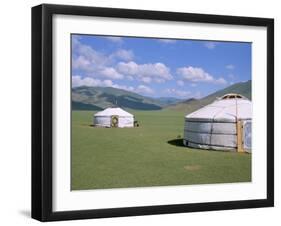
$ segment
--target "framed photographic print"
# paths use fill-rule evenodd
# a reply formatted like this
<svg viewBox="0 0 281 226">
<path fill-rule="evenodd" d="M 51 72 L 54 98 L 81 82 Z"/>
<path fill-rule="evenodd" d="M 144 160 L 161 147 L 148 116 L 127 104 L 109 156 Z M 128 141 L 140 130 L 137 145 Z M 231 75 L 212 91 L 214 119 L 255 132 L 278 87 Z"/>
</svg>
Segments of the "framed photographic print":
<svg viewBox="0 0 281 226">
<path fill-rule="evenodd" d="M 274 206 L 274 29 L 274 19 L 152 11 L 43 4 L 32 8 L 32 217 L 41 221 L 47 221 L 126 216 L 263 207 Z"/>
</svg>

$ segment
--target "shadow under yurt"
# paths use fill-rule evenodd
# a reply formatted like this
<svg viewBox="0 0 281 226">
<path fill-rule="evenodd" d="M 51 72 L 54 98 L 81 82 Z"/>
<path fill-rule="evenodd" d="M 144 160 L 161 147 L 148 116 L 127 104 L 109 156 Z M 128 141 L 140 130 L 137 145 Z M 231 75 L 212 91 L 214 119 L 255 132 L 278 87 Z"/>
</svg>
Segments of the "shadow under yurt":
<svg viewBox="0 0 281 226">
<path fill-rule="evenodd" d="M 214 150 L 245 152 L 251 152 L 251 137 L 252 115 L 252 102 L 244 96 L 237 94 L 226 94 L 210 104 L 192 113 L 185 116 L 184 139 L 183 141 L 185 146 L 196 148 Z"/>
</svg>

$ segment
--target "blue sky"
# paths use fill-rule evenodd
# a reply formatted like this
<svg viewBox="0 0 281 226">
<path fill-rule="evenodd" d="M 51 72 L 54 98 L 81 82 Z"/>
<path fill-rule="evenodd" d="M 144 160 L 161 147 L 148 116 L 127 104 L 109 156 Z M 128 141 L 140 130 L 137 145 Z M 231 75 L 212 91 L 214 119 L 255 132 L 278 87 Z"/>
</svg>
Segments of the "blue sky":
<svg viewBox="0 0 281 226">
<path fill-rule="evenodd" d="M 195 97 L 200 98 L 209 94 L 238 82 L 247 81 L 251 79 L 251 43 L 227 42 L 219 42 L 199 40 L 154 39 L 150 38 L 117 37 L 107 36 L 84 35 L 72 35 L 72 86 L 108 86 L 131 91 L 147 96 L 154 97 L 174 97 L 184 99 Z"/>
</svg>

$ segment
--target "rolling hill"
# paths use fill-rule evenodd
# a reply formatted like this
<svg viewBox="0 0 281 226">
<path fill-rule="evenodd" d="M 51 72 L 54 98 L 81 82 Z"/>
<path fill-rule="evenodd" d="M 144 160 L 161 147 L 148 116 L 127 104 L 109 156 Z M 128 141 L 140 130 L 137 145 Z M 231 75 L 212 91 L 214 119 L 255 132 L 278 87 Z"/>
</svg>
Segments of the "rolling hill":
<svg viewBox="0 0 281 226">
<path fill-rule="evenodd" d="M 72 110 L 98 110 L 116 106 L 124 108 L 128 108 L 138 110 L 160 110 L 164 106 L 163 101 L 143 96 L 136 93 L 110 87 L 92 87 L 82 86 L 80 87 L 72 88 Z"/>
<path fill-rule="evenodd" d="M 84 86 L 72 88 L 72 110 L 100 110 L 104 109 L 108 107 L 112 107 L 117 106 L 123 108 L 127 108 L 137 110 L 159 110 L 163 108 L 180 111 L 187 113 L 194 111 L 214 101 L 218 97 L 220 97 L 228 93 L 237 93 L 251 99 L 251 79 L 250 81 L 237 83 L 226 88 L 218 91 L 200 99 L 191 98 L 183 101 L 177 98 L 169 97 L 152 98 L 140 95 L 136 93 L 124 90 L 111 87 L 90 87 Z"/>
<path fill-rule="evenodd" d="M 237 93 L 242 95 L 251 100 L 251 80 L 250 80 L 246 82 L 241 82 L 237 83 L 225 88 L 225 89 L 220 90 L 200 99 L 196 99 L 192 98 L 166 107 L 169 109 L 181 111 L 184 111 L 185 113 L 189 113 L 198 109 L 204 106 L 213 102 L 217 98 L 222 96 L 228 93 Z"/>
</svg>

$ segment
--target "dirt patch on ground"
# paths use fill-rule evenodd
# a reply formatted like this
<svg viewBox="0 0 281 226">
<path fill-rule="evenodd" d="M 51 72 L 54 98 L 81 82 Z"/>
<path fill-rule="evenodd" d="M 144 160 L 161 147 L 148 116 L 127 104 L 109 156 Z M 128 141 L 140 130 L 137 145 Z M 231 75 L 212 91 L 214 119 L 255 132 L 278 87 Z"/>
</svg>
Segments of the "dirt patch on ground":
<svg viewBox="0 0 281 226">
<path fill-rule="evenodd" d="M 183 167 L 185 168 L 183 169 L 190 171 L 194 171 L 202 169 L 201 168 L 201 166 L 199 165 L 187 165 Z"/>
</svg>

